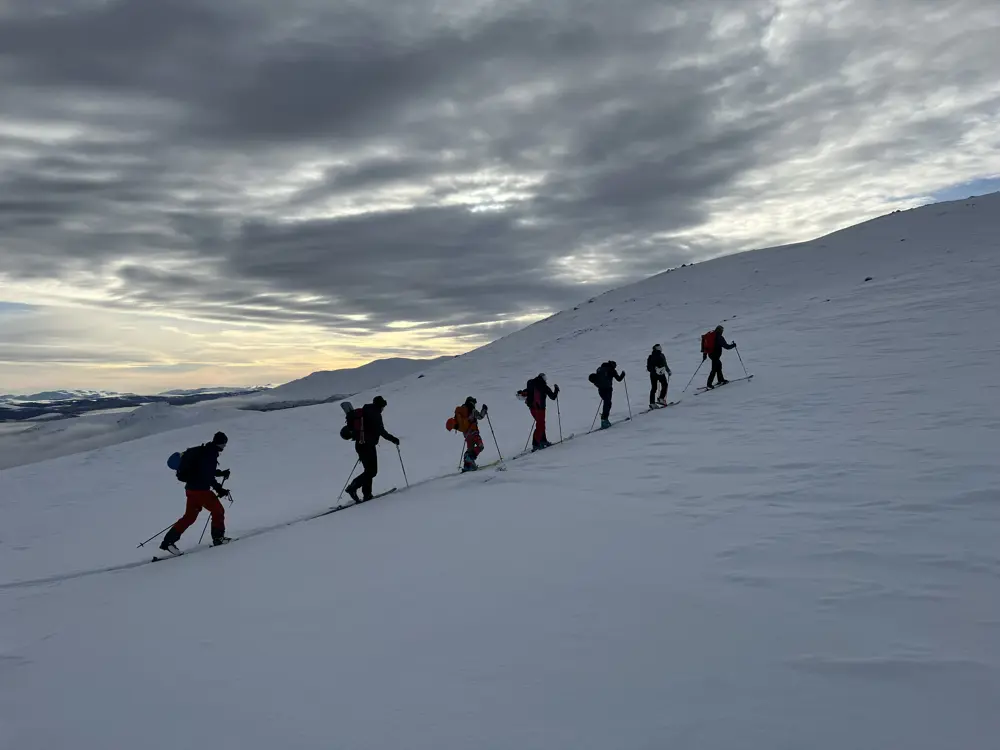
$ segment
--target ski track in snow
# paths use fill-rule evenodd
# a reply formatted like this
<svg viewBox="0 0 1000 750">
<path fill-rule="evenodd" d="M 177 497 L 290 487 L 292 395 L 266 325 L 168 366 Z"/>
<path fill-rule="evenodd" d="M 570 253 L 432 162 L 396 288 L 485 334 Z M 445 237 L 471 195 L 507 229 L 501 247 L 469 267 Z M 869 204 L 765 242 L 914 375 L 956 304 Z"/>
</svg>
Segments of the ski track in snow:
<svg viewBox="0 0 1000 750">
<path fill-rule="evenodd" d="M 1000 470 L 998 464 L 1000 329 L 1000 195 L 896 214 L 802 245 L 758 251 L 681 269 L 603 295 L 495 343 L 384 388 L 387 429 L 400 436 L 411 488 L 406 491 L 394 447 L 381 448 L 377 488 L 401 490 L 346 513 L 327 514 L 357 457 L 336 434 L 342 420 L 337 404 L 239 418 L 226 424 L 235 503 L 227 513 L 232 546 L 151 566 L 137 543 L 181 514 L 184 494 L 163 463 L 172 451 L 208 438 L 215 425 L 193 427 L 87 453 L 0 472 L 4 520 L 0 533 L 0 738 L 12 747 L 184 747 L 202 738 L 221 748 L 630 748 L 675 747 L 993 749 L 1000 729 Z M 693 399 L 707 366 L 675 407 L 646 415 L 645 355 L 660 340 L 673 370 L 668 399 L 675 400 L 699 361 L 698 336 L 722 317 L 754 378 Z M 507 470 L 456 475 L 460 436 L 445 432 L 444 421 L 469 393 L 488 404 Z M 564 444 L 519 458 L 531 419 L 512 393 L 541 369 L 560 386 Z M 587 435 L 598 399 L 585 375 L 610 357 L 628 372 L 633 420 Z M 616 386 L 613 419 L 628 417 L 623 387 Z M 725 353 L 726 376 L 743 375 L 734 351 Z M 485 424 L 483 464 L 497 457 Z M 196 544 L 203 519 L 186 533 L 180 546 Z M 559 436 L 554 403 L 548 412 L 549 439 Z"/>
</svg>

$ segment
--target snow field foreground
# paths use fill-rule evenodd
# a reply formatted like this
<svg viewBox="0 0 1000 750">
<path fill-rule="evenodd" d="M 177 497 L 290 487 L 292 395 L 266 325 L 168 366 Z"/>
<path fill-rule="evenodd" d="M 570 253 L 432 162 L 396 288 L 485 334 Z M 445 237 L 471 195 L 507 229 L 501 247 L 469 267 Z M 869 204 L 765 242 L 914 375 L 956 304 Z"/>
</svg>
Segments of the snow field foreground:
<svg viewBox="0 0 1000 750">
<path fill-rule="evenodd" d="M 505 455 L 522 448 L 530 420 L 512 393 L 541 369 L 561 386 L 564 432 L 589 428 L 598 400 L 585 375 L 608 357 L 627 369 L 634 412 L 646 401 L 645 354 L 660 340 L 675 373 L 670 394 L 675 398 L 697 364 L 697 335 L 723 317 L 755 377 L 671 407 L 509 464 L 510 468 L 432 482 L 346 511 L 177 560 L 53 583 L 0 589 L 0 747 L 179 747 L 210 741 L 215 747 L 622 748 L 993 748 L 1000 725 L 1000 598 L 997 346 L 997 198 L 900 213 L 803 246 L 761 251 L 683 269 L 611 293 L 385 390 L 387 427 L 400 437 L 411 483 L 455 468 L 461 443 L 442 423 L 469 393 L 488 403 Z M 171 449 L 208 438 L 201 427 L 0 473 L 4 513 L 0 565 L 6 583 L 143 559 L 133 545 L 181 513 L 183 493 L 162 464 Z M 229 514 L 232 534 L 330 506 L 354 461 L 335 405 L 238 418 L 225 426 L 237 502 Z M 384 446 L 377 488 L 403 484 L 393 446 Z M 741 372 L 735 353 L 726 353 L 727 376 Z M 625 413 L 624 390 L 616 387 L 615 415 Z M 195 544 L 200 523 L 181 542 Z"/>
</svg>

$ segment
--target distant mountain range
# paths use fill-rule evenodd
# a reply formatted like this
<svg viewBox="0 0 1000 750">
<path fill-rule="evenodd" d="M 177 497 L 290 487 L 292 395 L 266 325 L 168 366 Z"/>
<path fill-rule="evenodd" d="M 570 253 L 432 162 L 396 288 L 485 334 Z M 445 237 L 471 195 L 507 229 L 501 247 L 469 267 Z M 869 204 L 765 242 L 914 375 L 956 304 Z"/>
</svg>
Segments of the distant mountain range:
<svg viewBox="0 0 1000 750">
<path fill-rule="evenodd" d="M 48 391 L 25 395 L 10 395 L 0 396 L 0 421 L 16 421 L 50 419 L 79 416 L 91 412 L 111 409 L 135 407 L 152 403 L 164 403 L 175 406 L 187 405 L 227 397 L 253 395 L 266 388 L 260 387 L 232 389 L 207 388 L 188 390 L 177 390 L 155 395 L 126 394 L 83 390 L 65 391 Z"/>
</svg>

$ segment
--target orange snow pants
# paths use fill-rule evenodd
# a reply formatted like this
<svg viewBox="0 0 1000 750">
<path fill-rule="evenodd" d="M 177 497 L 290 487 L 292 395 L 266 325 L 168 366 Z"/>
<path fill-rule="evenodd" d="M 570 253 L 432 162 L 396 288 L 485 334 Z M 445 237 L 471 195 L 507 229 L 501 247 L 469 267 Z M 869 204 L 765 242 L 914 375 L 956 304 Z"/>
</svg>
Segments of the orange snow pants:
<svg viewBox="0 0 1000 750">
<path fill-rule="evenodd" d="M 202 507 L 211 513 L 211 526 L 213 539 L 223 536 L 225 531 L 225 514 L 224 507 L 215 493 L 210 490 L 186 490 L 186 506 L 184 515 L 174 524 L 173 528 L 178 537 L 197 520 Z"/>
</svg>

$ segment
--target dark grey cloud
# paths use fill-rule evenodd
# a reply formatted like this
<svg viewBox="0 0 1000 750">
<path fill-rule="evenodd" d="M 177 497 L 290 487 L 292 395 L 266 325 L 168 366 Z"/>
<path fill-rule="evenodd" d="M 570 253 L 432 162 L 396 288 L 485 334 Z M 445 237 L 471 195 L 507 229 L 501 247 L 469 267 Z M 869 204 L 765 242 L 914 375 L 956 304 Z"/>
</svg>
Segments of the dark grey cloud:
<svg viewBox="0 0 1000 750">
<path fill-rule="evenodd" d="M 12 283 L 55 277 L 102 292 L 109 309 L 180 311 L 199 319 L 315 324 L 359 338 L 399 320 L 458 327 L 473 342 L 487 331 L 507 330 L 520 312 L 566 306 L 619 279 L 571 279 L 575 257 L 613 261 L 617 273 L 633 279 L 739 243 L 720 237 L 712 248 L 687 236 L 717 214 L 719 200 L 754 201 L 764 183 L 777 192 L 791 173 L 802 191 L 832 189 L 831 162 L 767 178 L 778 165 L 804 164 L 832 147 L 851 168 L 909 170 L 932 149 L 955 145 L 1000 102 L 995 76 L 1000 56 L 989 32 L 997 20 L 992 0 L 853 0 L 824 16 L 815 6 L 788 0 L 626 0 L 616 3 L 551 2 L 454 4 L 431 0 L 352 2 L 236 0 L 22 0 L 0 8 L 0 274 Z M 947 108 L 928 102 L 952 90 Z"/>
</svg>

